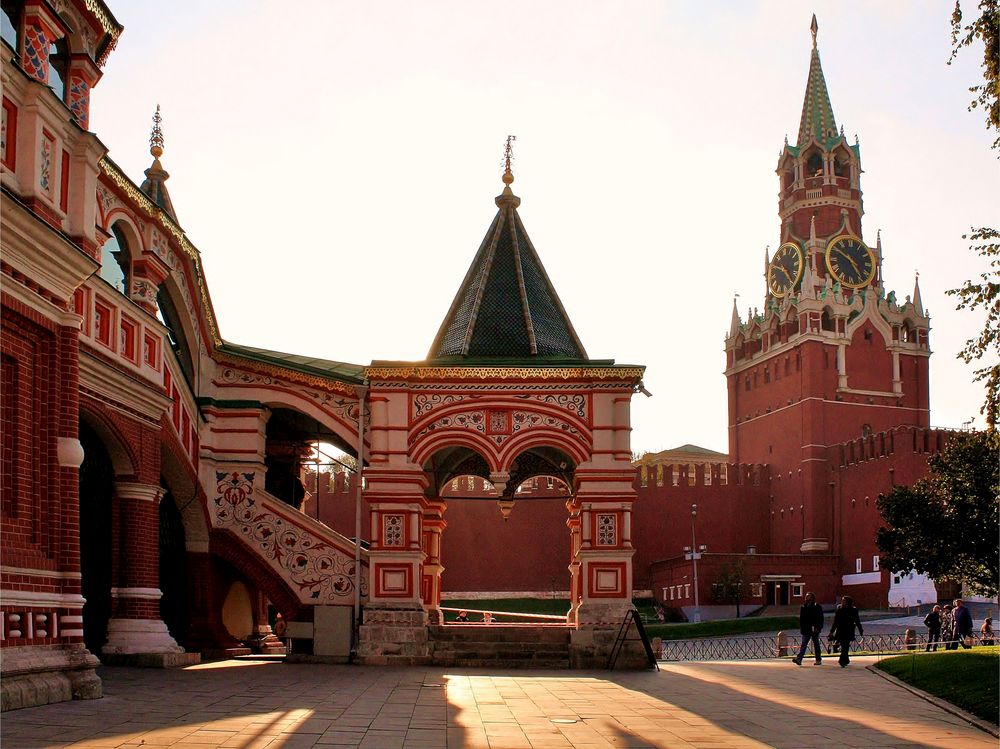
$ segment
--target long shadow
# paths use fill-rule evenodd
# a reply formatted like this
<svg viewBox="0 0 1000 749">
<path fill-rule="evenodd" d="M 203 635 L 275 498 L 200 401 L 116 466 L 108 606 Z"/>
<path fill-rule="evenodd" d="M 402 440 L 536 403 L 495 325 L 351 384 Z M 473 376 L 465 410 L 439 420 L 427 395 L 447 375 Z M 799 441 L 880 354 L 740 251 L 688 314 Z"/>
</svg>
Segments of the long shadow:
<svg viewBox="0 0 1000 749">
<path fill-rule="evenodd" d="M 866 672 L 860 662 L 843 671 L 832 663 L 819 667 L 796 667 L 786 662 L 670 664 L 660 672 L 509 671 L 435 668 L 391 668 L 226 661 L 167 671 L 121 668 L 102 668 L 107 696 L 101 700 L 66 703 L 16 711 L 3 715 L 3 745 L 22 749 L 53 749 L 91 738 L 115 745 L 204 743 L 257 749 L 330 744 L 393 747 L 496 747 L 636 746 L 751 745 L 755 741 L 775 747 L 909 747 L 996 746 L 996 740 L 959 720 L 915 698 Z"/>
<path fill-rule="evenodd" d="M 55 749 L 97 739 L 101 746 L 138 745 L 141 741 L 156 746 L 220 745 L 258 749 L 315 743 L 357 745 L 364 741 L 387 747 L 465 745 L 461 729 L 448 741 L 447 683 L 439 673 L 426 674 L 422 669 L 400 669 L 252 661 L 221 661 L 180 669 L 162 670 L 104 667 L 99 670 L 105 686 L 104 699 L 67 702 L 4 713 L 1 745 L 15 749 Z"/>
</svg>

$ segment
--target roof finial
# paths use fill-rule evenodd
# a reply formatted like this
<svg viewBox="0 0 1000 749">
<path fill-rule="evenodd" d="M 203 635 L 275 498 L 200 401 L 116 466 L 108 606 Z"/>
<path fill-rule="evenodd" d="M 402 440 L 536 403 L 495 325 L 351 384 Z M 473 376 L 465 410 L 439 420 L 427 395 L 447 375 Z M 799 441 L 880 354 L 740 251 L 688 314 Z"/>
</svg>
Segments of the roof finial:
<svg viewBox="0 0 1000 749">
<path fill-rule="evenodd" d="M 817 42 L 818 24 L 817 19 L 815 14 L 813 14 L 811 23 L 810 27 L 811 31 L 813 44 L 813 48 L 816 49 L 817 47 Z"/>
<path fill-rule="evenodd" d="M 153 157 L 158 159 L 162 155 L 164 148 L 164 140 L 161 126 L 162 118 L 160 114 L 160 106 L 158 103 L 152 119 L 153 123 L 150 138 L 150 152 Z"/>
<path fill-rule="evenodd" d="M 508 135 L 506 141 L 504 152 L 504 162 L 505 170 L 502 179 L 505 185 L 509 185 L 515 180 L 511 170 L 511 163 L 513 158 L 512 153 L 512 144 L 516 139 L 516 135 Z"/>
</svg>

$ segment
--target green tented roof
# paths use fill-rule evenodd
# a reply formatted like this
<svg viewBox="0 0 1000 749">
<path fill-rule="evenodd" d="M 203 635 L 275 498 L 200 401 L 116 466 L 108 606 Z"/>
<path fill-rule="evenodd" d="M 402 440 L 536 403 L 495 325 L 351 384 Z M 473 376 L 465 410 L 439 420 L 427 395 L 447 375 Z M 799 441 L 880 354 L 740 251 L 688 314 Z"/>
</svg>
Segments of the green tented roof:
<svg viewBox="0 0 1000 749">
<path fill-rule="evenodd" d="M 257 362 L 281 366 L 300 373 L 333 379 L 358 385 L 364 381 L 364 367 L 357 365 L 312 357 L 287 353 L 224 342 L 216 349 L 222 353 L 231 355 Z"/>
<path fill-rule="evenodd" d="M 460 359 L 507 359 L 537 366 L 541 360 L 563 363 L 588 361 L 587 355 L 529 238 L 516 210 L 520 202 L 508 186 L 496 200 L 499 210 L 487 232 L 428 354 L 428 360 Z"/>
<path fill-rule="evenodd" d="M 838 138 L 838 131 L 827 87 L 822 69 L 818 48 L 814 45 L 812 52 L 807 85 L 796 146 L 801 146 L 812 137 L 825 146 L 829 140 Z"/>
</svg>

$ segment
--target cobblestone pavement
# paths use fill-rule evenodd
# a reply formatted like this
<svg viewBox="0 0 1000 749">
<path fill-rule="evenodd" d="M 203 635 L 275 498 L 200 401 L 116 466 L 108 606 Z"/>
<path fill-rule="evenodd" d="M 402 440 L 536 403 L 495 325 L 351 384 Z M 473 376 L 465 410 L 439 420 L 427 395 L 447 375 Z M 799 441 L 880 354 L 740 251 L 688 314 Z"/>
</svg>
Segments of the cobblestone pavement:
<svg viewBox="0 0 1000 749">
<path fill-rule="evenodd" d="M 351 746 L 390 749 L 429 747 L 535 748 L 664 747 L 732 748 L 759 747 L 909 747 L 998 747 L 997 739 L 865 670 L 865 658 L 856 658 L 846 670 L 833 665 L 795 667 L 787 661 L 671 664 L 659 672 L 479 671 L 420 668 L 401 669 L 280 663 L 272 660 L 242 660 L 209 663 L 178 670 L 102 669 L 106 698 L 26 709 L 2 715 L 3 749 L 34 749 L 62 747 L 225 747 L 291 749 Z"/>
</svg>

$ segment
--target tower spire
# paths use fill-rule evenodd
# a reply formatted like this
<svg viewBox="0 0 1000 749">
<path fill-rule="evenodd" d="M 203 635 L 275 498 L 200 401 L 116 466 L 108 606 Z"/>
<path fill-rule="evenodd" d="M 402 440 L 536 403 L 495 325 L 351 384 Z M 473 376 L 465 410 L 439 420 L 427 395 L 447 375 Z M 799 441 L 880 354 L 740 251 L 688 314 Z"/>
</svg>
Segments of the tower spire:
<svg viewBox="0 0 1000 749">
<path fill-rule="evenodd" d="M 158 103 L 152 119 L 153 124 L 151 129 L 150 140 L 150 152 L 153 157 L 157 159 L 163 154 L 164 146 L 164 139 L 161 126 L 162 120 L 160 113 L 160 106 Z"/>
<path fill-rule="evenodd" d="M 153 157 L 153 163 L 145 172 L 146 178 L 140 186 L 141 190 L 169 216 L 175 221 L 177 220 L 165 183 L 169 178 L 169 174 L 162 166 L 159 160 L 164 151 L 164 140 L 162 128 L 162 117 L 160 113 L 160 107 L 158 103 L 152 119 L 152 126 L 149 140 L 150 146 L 150 153 Z"/>
<path fill-rule="evenodd" d="M 813 44 L 807 86 L 800 123 L 800 127 L 796 145 L 800 146 L 813 137 L 825 144 L 828 139 L 837 137 L 838 130 L 823 73 L 817 43 L 818 24 L 814 13 L 810 27 Z"/>
<path fill-rule="evenodd" d="M 514 180 L 514 176 L 511 169 L 513 158 L 513 142 L 516 141 L 516 135 L 508 135 L 506 139 L 504 150 L 504 172 L 502 176 L 502 180 L 505 186 L 500 196 L 497 197 L 495 201 L 498 207 L 502 207 L 509 204 L 516 208 L 520 205 L 520 200 L 512 191 L 510 186 Z"/>
<path fill-rule="evenodd" d="M 924 314 L 920 289 L 919 284 L 919 271 L 915 271 L 915 283 L 912 301 L 914 310 L 917 315 L 923 316 Z"/>
</svg>

